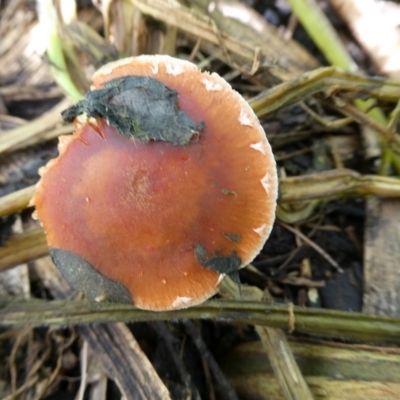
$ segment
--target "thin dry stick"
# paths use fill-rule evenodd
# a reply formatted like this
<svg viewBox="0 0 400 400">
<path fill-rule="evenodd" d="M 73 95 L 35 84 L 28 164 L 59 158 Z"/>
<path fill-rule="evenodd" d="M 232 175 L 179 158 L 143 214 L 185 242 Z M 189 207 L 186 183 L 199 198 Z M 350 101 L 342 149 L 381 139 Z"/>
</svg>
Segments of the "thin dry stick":
<svg viewBox="0 0 400 400">
<path fill-rule="evenodd" d="M 193 383 L 190 375 L 186 369 L 184 364 L 182 360 L 182 350 L 179 355 L 173 344 L 174 340 L 174 336 L 167 327 L 165 323 L 160 321 L 154 324 L 160 337 L 161 337 L 165 344 L 167 348 L 173 363 L 178 371 L 180 378 L 186 389 L 190 390 L 190 398 L 194 400 L 201 400 L 201 398 L 196 387 Z"/>
<path fill-rule="evenodd" d="M 333 99 L 337 110 L 348 116 L 352 118 L 361 124 L 366 125 L 370 127 L 374 130 L 382 134 L 389 142 L 393 141 L 395 143 L 399 146 L 400 144 L 400 137 L 394 130 L 383 125 L 378 122 L 359 109 L 348 102 L 334 95 Z"/>
<path fill-rule="evenodd" d="M 87 375 L 88 363 L 88 342 L 84 339 L 83 344 L 81 351 L 81 380 L 78 393 L 76 397 L 76 400 L 83 400 L 87 383 L 88 373 Z"/>
<path fill-rule="evenodd" d="M 31 387 L 36 384 L 39 379 L 39 375 L 35 375 L 30 379 L 28 380 L 13 393 L 3 398 L 2 400 L 14 400 L 18 397 L 17 396 L 21 394 Z"/>
<path fill-rule="evenodd" d="M 294 258 L 299 252 L 302 248 L 302 246 L 299 246 L 294 249 L 286 259 L 277 269 L 277 271 L 282 271 Z"/>
<path fill-rule="evenodd" d="M 192 62 L 193 62 L 200 48 L 202 38 L 198 38 L 189 56 L 188 60 Z"/>
<path fill-rule="evenodd" d="M 216 380 L 222 389 L 225 395 L 227 400 L 239 400 L 239 398 L 231 385 L 225 376 L 204 342 L 201 336 L 193 322 L 188 320 L 184 320 L 183 324 L 187 333 L 188 333 L 198 350 L 201 355 L 207 362 Z"/>
<path fill-rule="evenodd" d="M 288 225 L 283 222 L 279 221 L 279 224 L 294 234 L 305 242 L 315 250 L 323 257 L 335 268 L 340 272 L 343 273 L 344 271 L 334 259 L 325 251 L 318 245 L 297 229 L 294 228 L 289 225 Z"/>
<path fill-rule="evenodd" d="M 1 333 L 0 336 L 0 341 L 7 340 L 12 339 L 10 338 L 15 338 L 21 331 L 21 329 L 16 328 L 14 329 L 8 329 Z"/>
<path fill-rule="evenodd" d="M 304 101 L 300 101 L 299 104 L 304 110 L 318 122 L 323 126 L 325 126 L 331 128 L 339 129 L 355 121 L 352 117 L 348 117 L 337 119 L 333 121 L 324 119 L 324 117 L 320 116 L 317 112 L 313 111 Z"/>
<path fill-rule="evenodd" d="M 216 396 L 212 379 L 209 366 L 204 358 L 202 357 L 201 359 L 203 370 L 207 388 L 208 390 L 208 395 L 210 400 L 216 400 Z"/>
<path fill-rule="evenodd" d="M 28 373 L 27 379 L 28 377 L 28 379 L 38 374 L 39 369 L 43 366 L 50 356 L 52 351 L 52 346 L 47 333 L 46 338 L 46 345 L 44 353 L 38 358 L 32 366 Z"/>
<path fill-rule="evenodd" d="M 56 366 L 49 378 L 47 378 L 43 385 L 41 389 L 34 398 L 33 400 L 38 400 L 42 399 L 47 390 L 48 390 L 59 374 L 62 366 L 62 362 L 63 358 L 62 356 L 62 352 L 60 353 L 58 357 Z"/>
<path fill-rule="evenodd" d="M 301 155 L 312 151 L 312 149 L 311 147 L 307 147 L 299 150 L 284 154 L 280 155 L 275 155 L 275 160 L 278 161 L 283 161 L 299 155 Z"/>
<path fill-rule="evenodd" d="M 17 352 L 27 339 L 30 332 L 32 328 L 24 328 L 18 335 L 12 349 L 9 359 L 9 364 L 11 379 L 11 396 L 15 395 L 17 391 L 17 372 L 16 363 L 15 361 Z"/>
</svg>

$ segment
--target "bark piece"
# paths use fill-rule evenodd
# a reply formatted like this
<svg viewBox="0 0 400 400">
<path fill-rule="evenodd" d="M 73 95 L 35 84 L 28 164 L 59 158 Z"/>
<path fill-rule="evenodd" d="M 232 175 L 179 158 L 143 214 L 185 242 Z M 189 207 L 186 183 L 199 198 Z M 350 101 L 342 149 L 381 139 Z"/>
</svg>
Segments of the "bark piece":
<svg viewBox="0 0 400 400">
<path fill-rule="evenodd" d="M 307 383 L 316 399 L 333 400 L 359 399 L 368 400 L 388 399 L 392 400 L 397 399 L 400 388 L 398 376 L 400 372 L 400 354 L 397 348 L 368 347 L 325 342 L 312 343 L 302 340 L 302 341 L 289 341 L 290 346 Z M 221 362 L 221 367 L 243 400 L 249 400 L 288 399 L 280 393 L 280 386 L 277 379 L 272 373 L 273 369 L 260 341 L 242 344 L 233 349 Z"/>
<path fill-rule="evenodd" d="M 363 311 L 366 313 L 398 317 L 400 316 L 400 270 L 399 266 L 400 250 L 400 201 L 395 199 L 382 199 L 374 198 L 367 201 L 365 237 L 364 284 L 364 292 Z"/>
</svg>

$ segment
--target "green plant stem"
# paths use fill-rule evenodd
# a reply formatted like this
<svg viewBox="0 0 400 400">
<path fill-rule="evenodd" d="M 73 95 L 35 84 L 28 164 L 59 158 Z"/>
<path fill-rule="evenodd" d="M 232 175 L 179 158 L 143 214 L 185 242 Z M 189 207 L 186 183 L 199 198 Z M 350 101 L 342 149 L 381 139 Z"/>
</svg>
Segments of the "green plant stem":
<svg viewBox="0 0 400 400">
<path fill-rule="evenodd" d="M 323 53 L 330 64 L 338 66 L 346 70 L 355 72 L 359 69 L 356 64 L 348 53 L 344 47 L 340 38 L 315 0 L 288 0 L 289 3 L 294 13 L 314 42 Z"/>
<path fill-rule="evenodd" d="M 259 117 L 266 115 L 282 107 L 298 102 L 299 100 L 317 93 L 327 93 L 339 91 L 346 93 L 352 93 L 375 98 L 391 102 L 397 102 L 400 96 L 400 82 L 374 77 L 370 77 L 345 71 L 334 66 L 315 69 L 305 73 L 296 79 L 282 83 L 268 90 L 262 92 L 258 95 L 248 101 L 253 109 Z"/>
<path fill-rule="evenodd" d="M 289 324 L 289 309 L 283 305 L 273 305 L 261 302 L 233 301 L 209 301 L 197 306 L 184 310 L 165 312 L 152 312 L 140 310 L 132 306 L 107 303 L 99 303 L 88 301 L 68 301 L 23 300 L 3 297 L 0 301 L 0 326 L 8 326 L 17 325 L 22 326 L 67 325 L 116 322 L 131 322 L 194 318 L 225 320 L 232 320 L 248 324 L 268 326 L 288 330 Z M 400 319 L 366 314 L 317 309 L 308 309 L 300 307 L 293 307 L 295 319 L 295 331 L 315 335 L 321 335 L 334 338 L 365 342 L 393 343 L 400 344 Z"/>
<path fill-rule="evenodd" d="M 320 50 L 331 64 L 352 72 L 357 72 L 358 68 L 353 60 L 326 16 L 321 10 L 316 0 L 287 0 L 291 6 L 293 11 L 303 26 Z M 384 126 L 388 126 L 388 121 L 381 109 L 377 108 L 370 109 L 374 104 L 373 100 L 361 100 L 359 99 L 355 101 L 356 106 L 362 111 L 371 110 L 366 113 L 372 118 Z M 383 159 L 385 163 L 391 161 L 399 173 L 400 160 L 398 156 L 386 145 L 387 141 L 381 137 L 380 138 L 383 154 Z M 381 170 L 385 172 L 389 170 L 389 166 L 385 165 Z M 390 153 L 389 157 L 385 153 Z"/>
<path fill-rule="evenodd" d="M 59 30 L 60 16 L 57 16 L 57 5 L 51 0 L 38 0 L 37 3 L 38 16 L 43 35 L 43 40 L 47 40 L 47 48 L 46 53 L 50 63 L 52 75 L 57 83 L 67 96 L 76 101 L 80 100 L 84 97 L 84 93 L 80 90 L 72 79 L 69 73 L 66 58 L 64 53 L 68 45 L 62 41 Z M 68 1 L 72 4 L 71 0 Z"/>
</svg>

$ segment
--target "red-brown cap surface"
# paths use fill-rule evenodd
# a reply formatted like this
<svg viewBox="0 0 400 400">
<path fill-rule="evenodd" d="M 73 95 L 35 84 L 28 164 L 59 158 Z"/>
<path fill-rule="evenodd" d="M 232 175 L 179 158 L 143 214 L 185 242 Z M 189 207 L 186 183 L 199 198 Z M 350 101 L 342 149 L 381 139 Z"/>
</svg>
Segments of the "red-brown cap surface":
<svg viewBox="0 0 400 400">
<path fill-rule="evenodd" d="M 167 310 L 183 308 L 202 302 L 216 292 L 225 272 L 245 266 L 258 254 L 270 233 L 274 219 L 277 190 L 277 180 L 275 162 L 263 130 L 249 105 L 219 75 L 200 72 L 194 64 L 166 56 L 140 56 L 107 64 L 93 75 L 93 89 L 101 89 L 109 81 L 119 77 L 148 76 L 177 92 L 177 107 L 197 124 L 199 129 L 184 146 L 171 141 L 147 140 L 122 135 L 116 127 L 99 118 L 76 118 L 76 133 L 60 140 L 60 156 L 43 169 L 34 200 L 38 217 L 44 226 L 53 258 L 71 284 L 95 298 L 122 301 L 130 298 L 137 307 L 152 310 Z M 124 296 L 113 295 L 120 290 Z M 149 104 L 150 115 L 154 105 Z"/>
</svg>

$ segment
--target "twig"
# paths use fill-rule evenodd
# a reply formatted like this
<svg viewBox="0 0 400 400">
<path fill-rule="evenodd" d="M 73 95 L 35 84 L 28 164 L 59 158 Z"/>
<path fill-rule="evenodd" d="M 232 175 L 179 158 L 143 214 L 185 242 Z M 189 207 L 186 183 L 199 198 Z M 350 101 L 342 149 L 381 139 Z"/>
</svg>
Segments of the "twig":
<svg viewBox="0 0 400 400">
<path fill-rule="evenodd" d="M 216 400 L 216 396 L 214 386 L 213 384 L 209 366 L 204 358 L 201 358 L 203 370 L 206 382 L 206 384 L 208 391 L 209 400 Z"/>
<path fill-rule="evenodd" d="M 197 329 L 192 321 L 186 320 L 182 322 L 183 324 L 187 333 L 188 333 L 198 350 L 201 355 L 207 362 L 215 378 L 215 380 L 220 386 L 222 390 L 225 395 L 226 399 L 231 400 L 239 400 L 239 398 L 231 385 L 221 370 L 218 364 L 208 349 L 201 336 Z"/>
<path fill-rule="evenodd" d="M 172 334 L 163 322 L 156 322 L 155 326 L 161 339 L 163 340 L 168 350 L 174 364 L 186 389 L 190 391 L 190 398 L 194 400 L 201 400 L 200 396 L 197 389 L 193 383 L 191 378 L 178 354 L 174 348 L 172 343 L 174 339 Z"/>
<path fill-rule="evenodd" d="M 359 123 L 368 126 L 383 135 L 388 142 L 392 142 L 399 146 L 400 146 L 400 136 L 392 128 L 388 128 L 369 116 L 369 115 L 360 110 L 356 107 L 342 99 L 336 96 L 333 97 L 335 106 L 338 111 L 350 117 Z"/>
<path fill-rule="evenodd" d="M 29 379 L 12 394 L 9 395 L 3 398 L 2 400 L 14 400 L 18 397 L 15 397 L 21 394 L 29 388 L 36 384 L 39 379 L 39 375 L 36 375 Z"/>
<path fill-rule="evenodd" d="M 42 382 L 41 389 L 36 395 L 33 399 L 34 400 L 41 400 L 46 392 L 55 380 L 59 374 L 62 367 L 63 356 L 62 358 L 63 347 L 60 347 L 57 362 L 55 367 L 50 376 L 44 381 L 46 382 Z"/>
<path fill-rule="evenodd" d="M 297 229 L 294 228 L 289 225 L 288 225 L 283 222 L 279 221 L 279 224 L 291 232 L 301 239 L 315 250 L 324 258 L 335 268 L 340 272 L 343 273 L 344 271 L 339 265 L 329 254 L 313 241 Z"/>
<path fill-rule="evenodd" d="M 19 333 L 14 343 L 9 359 L 9 366 L 11 378 L 11 396 L 15 395 L 17 391 L 17 370 L 15 361 L 17 352 L 27 339 L 27 337 L 31 330 L 31 328 L 26 328 Z"/>
</svg>

